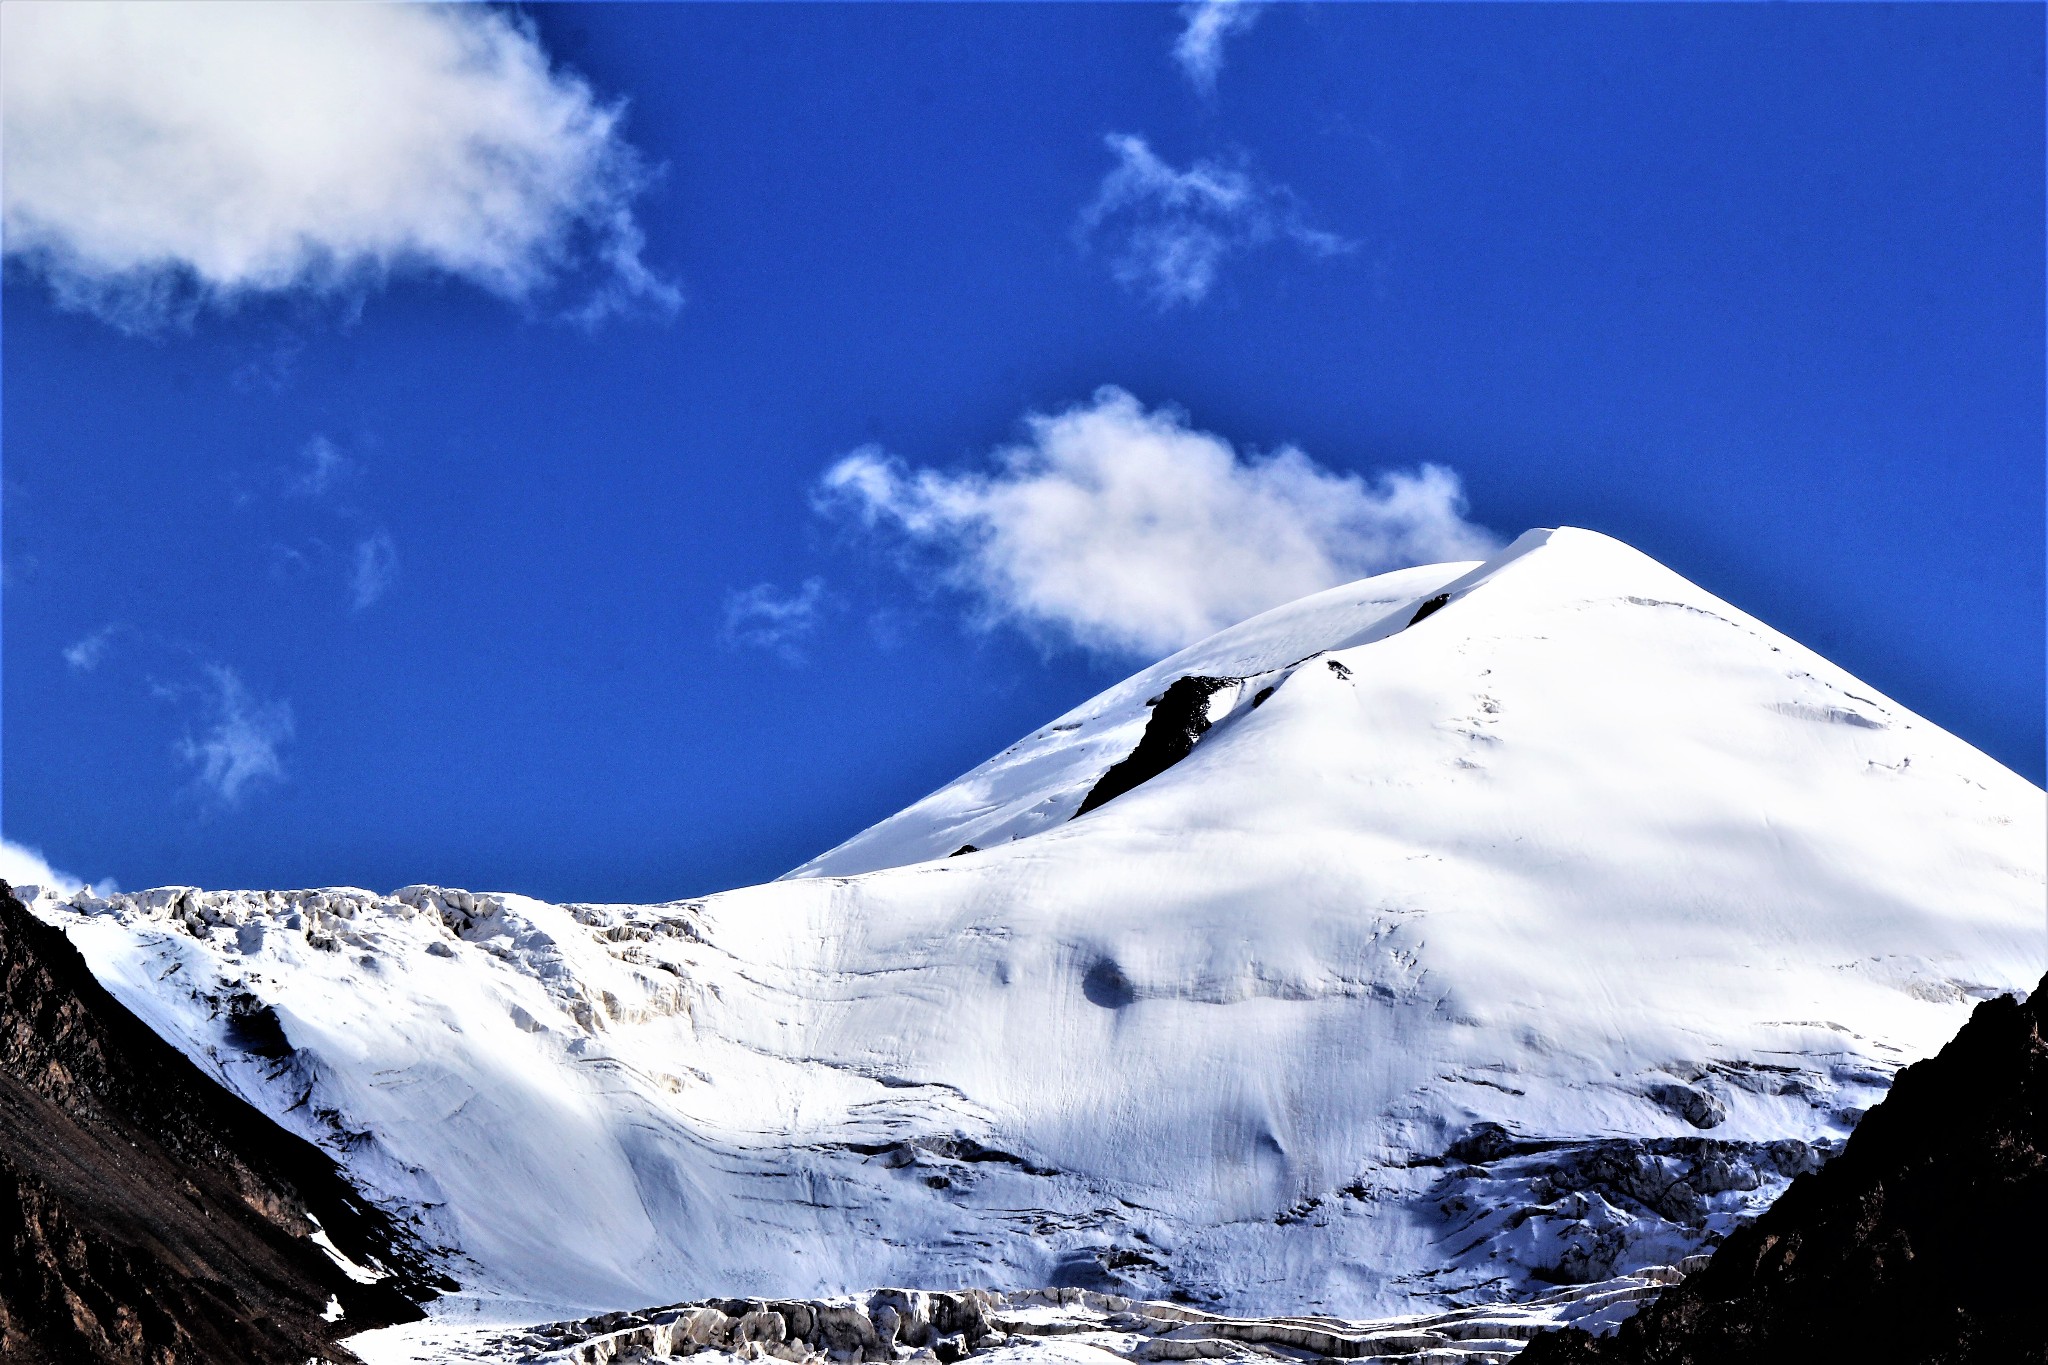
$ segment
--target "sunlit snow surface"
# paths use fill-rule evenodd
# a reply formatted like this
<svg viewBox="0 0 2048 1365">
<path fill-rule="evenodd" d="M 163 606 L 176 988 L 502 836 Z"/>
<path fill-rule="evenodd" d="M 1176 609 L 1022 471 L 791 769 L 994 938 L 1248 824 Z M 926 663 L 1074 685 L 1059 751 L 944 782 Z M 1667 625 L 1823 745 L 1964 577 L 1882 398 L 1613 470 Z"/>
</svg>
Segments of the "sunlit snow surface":
<svg viewBox="0 0 2048 1365">
<path fill-rule="evenodd" d="M 1323 593 L 1225 632 L 1090 702 L 934 796 L 777 882 L 668 906 L 568 906 L 436 890 L 144 894 L 38 900 L 120 998 L 240 1094 L 327 1149 L 447 1256 L 466 1293 L 446 1308 L 511 1320 L 724 1295 L 814 1296 L 884 1286 L 1081 1284 L 1265 1315 L 1314 1309 L 1359 1318 L 1475 1301 L 1675 1260 L 1783 1186 L 1761 1143 L 1837 1140 L 1900 1064 L 1934 1052 L 1981 997 L 2036 981 L 2044 967 L 2043 793 L 2009 771 L 1741 612 L 1605 536 L 1533 532 L 1489 565 L 1410 570 Z M 1147 700 L 1182 673 L 1257 677 L 1216 695 L 1213 727 L 1180 765 L 1077 821 L 1063 818 L 1144 728 Z M 272 1060 L 241 1050 L 230 1017 L 269 1004 L 296 1051 Z M 1639 1188 L 1648 1176 L 1711 1169 L 1680 1209 Z M 1410 627 L 1417 607 L 1448 586 L 1450 603 Z M 1638 1142 L 1615 1178 L 1611 1139 Z"/>
</svg>

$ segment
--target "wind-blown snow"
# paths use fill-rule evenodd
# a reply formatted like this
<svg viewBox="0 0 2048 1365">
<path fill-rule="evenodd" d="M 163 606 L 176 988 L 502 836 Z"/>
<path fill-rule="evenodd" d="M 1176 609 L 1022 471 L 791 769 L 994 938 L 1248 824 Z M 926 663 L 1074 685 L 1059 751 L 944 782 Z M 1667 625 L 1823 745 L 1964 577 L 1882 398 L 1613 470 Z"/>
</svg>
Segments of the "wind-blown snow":
<svg viewBox="0 0 2048 1365">
<path fill-rule="evenodd" d="M 1361 1318 L 1527 1291 L 1546 1277 L 1591 1280 L 1683 1256 L 1769 1195 L 1990 993 L 2024 988 L 2043 971 L 2043 793 L 1965 744 L 1625 545 L 1571 530 L 1529 533 L 1488 565 L 1410 570 L 1331 591 L 1254 619 L 1140 675 L 782 881 L 670 906 L 567 906 L 438 890 L 44 896 L 35 908 L 66 928 L 113 992 L 248 1099 L 324 1145 L 451 1253 L 451 1271 L 498 1313 L 621 1307 L 718 1295 L 813 1296 L 887 1284 L 1114 1287 L 1265 1313 L 1315 1308 Z M 1144 728 L 1146 699 L 1191 672 L 1247 679 L 1215 695 L 1211 728 L 1178 765 L 1078 820 L 1064 818 Z M 236 1045 L 231 1016 L 271 1006 L 295 1052 L 268 1060 Z"/>
</svg>

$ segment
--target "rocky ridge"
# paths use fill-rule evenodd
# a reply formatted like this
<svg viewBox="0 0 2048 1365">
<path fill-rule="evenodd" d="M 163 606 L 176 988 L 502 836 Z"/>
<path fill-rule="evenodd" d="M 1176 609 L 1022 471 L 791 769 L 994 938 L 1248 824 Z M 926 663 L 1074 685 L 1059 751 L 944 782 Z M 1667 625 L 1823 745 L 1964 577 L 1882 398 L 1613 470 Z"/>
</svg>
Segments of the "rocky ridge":
<svg viewBox="0 0 2048 1365">
<path fill-rule="evenodd" d="M 429 1297 L 433 1288 L 409 1271 L 407 1239 L 342 1180 L 331 1159 L 223 1090 L 105 992 L 61 932 L 39 921 L 0 883 L 0 1231 L 0 1358 L 23 1365 L 106 1361 L 137 1365 L 286 1365 L 355 1359 L 337 1340 L 344 1333 L 420 1316 L 409 1296 Z"/>
<path fill-rule="evenodd" d="M 1799 1179 L 1760 1219 L 1732 1235 L 1703 1270 L 1605 1338 L 1573 1330 L 1538 1340 L 1523 1357 L 1527 1365 L 1768 1365 L 1824 1359 L 1852 1360 L 1869 1365 L 2012 1365 L 2048 1361 L 2048 1339 L 2035 1306 L 2048 1269 L 2041 1229 L 2048 1224 L 2048 1046 L 2043 1027 L 2048 978 L 2022 1003 L 2011 995 L 1980 1004 L 1957 1037 L 1934 1057 L 1900 1071 L 1888 1097 L 1865 1117 L 1838 1158 Z"/>
</svg>

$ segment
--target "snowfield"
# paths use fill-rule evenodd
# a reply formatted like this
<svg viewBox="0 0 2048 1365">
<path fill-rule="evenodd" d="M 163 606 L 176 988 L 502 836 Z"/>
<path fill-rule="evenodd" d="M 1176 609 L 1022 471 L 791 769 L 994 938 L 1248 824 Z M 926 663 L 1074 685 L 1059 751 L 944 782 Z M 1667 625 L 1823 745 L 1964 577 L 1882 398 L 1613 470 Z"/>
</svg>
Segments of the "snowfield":
<svg viewBox="0 0 2048 1365">
<path fill-rule="evenodd" d="M 377 1199 L 405 1214 L 463 1287 L 437 1314 L 512 1322 L 723 1296 L 821 1297 L 882 1286 L 1076 1287 L 1237 1313 L 1324 1313 L 1362 1319 L 1490 1302 L 1678 1262 L 1759 1206 L 1844 1134 L 1900 1065 L 1936 1051 L 1982 997 L 2025 988 L 2044 971 L 2044 793 L 1803 647 L 1613 539 L 1563 529 L 1529 533 L 1488 564 L 1412 569 L 1331 590 L 1219 633 L 1076 709 L 947 787 L 776 882 L 664 906 L 566 905 L 440 889 L 42 895 L 33 906 L 69 933 L 111 991 L 236 1092 L 332 1152 Z M 1216 678 L 1187 757 L 1077 820 L 1084 794 L 1145 735 L 1152 701 L 1181 676 Z"/>
</svg>

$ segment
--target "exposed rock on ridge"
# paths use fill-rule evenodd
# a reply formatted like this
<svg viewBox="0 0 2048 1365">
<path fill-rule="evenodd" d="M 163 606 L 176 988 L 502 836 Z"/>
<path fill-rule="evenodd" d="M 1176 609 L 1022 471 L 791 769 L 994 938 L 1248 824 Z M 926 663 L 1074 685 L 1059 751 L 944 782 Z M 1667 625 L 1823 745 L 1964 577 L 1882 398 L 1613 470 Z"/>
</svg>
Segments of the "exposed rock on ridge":
<svg viewBox="0 0 2048 1365">
<path fill-rule="evenodd" d="M 319 1230 L 356 1263 L 403 1262 L 403 1239 L 384 1216 L 357 1196 L 326 1156 L 215 1084 L 104 991 L 62 933 L 38 920 L 0 882 L 0 1238 L 0 1358 L 23 1365 L 89 1362 L 177 1365 L 354 1360 L 336 1341 L 342 1334 L 420 1316 L 401 1288 L 423 1297 L 429 1291 L 405 1274 L 361 1283 L 308 1238 Z"/>
<path fill-rule="evenodd" d="M 1209 702 L 1213 694 L 1240 680 L 1190 675 L 1177 678 L 1152 705 L 1151 715 L 1139 743 L 1127 757 L 1110 768 L 1085 796 L 1075 814 L 1077 818 L 1153 778 L 1188 755 L 1201 735 L 1210 729 Z"/>
<path fill-rule="evenodd" d="M 2048 1339 L 2037 1308 L 2048 1265 L 2048 1043 L 2042 1036 L 2046 977 L 2024 1005 L 2009 995 L 1980 1004 L 1959 1035 L 1935 1057 L 1902 1070 L 1887 1099 L 1866 1115 L 1840 1156 L 1815 1173 L 1801 1176 L 1764 1216 L 1731 1237 L 1704 1269 L 1604 1339 L 1573 1330 L 1538 1339 L 1523 1357 L 1527 1365 L 1770 1365 L 1823 1359 L 1921 1365 L 2010 1365 L 2048 1361 Z"/>
</svg>

